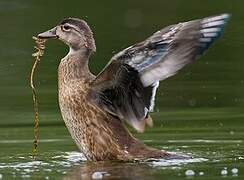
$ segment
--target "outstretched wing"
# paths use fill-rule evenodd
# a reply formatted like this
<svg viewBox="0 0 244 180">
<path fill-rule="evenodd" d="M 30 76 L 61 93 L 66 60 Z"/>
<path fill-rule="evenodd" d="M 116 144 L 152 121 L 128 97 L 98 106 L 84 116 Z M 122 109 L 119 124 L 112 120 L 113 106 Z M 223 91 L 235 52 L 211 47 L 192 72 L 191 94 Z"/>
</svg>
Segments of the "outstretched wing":
<svg viewBox="0 0 244 180">
<path fill-rule="evenodd" d="M 167 27 L 155 33 L 149 38 L 142 42 L 127 48 L 114 56 L 105 68 L 96 78 L 91 84 L 91 90 L 93 93 L 92 100 L 103 109 L 122 120 L 126 121 L 136 129 L 139 131 L 143 131 L 148 119 L 148 113 L 153 110 L 155 95 L 159 82 L 175 74 L 187 64 L 188 64 L 204 53 L 213 42 L 222 34 L 224 26 L 229 18 L 229 14 L 222 14 L 222 15 L 181 23 Z"/>
</svg>

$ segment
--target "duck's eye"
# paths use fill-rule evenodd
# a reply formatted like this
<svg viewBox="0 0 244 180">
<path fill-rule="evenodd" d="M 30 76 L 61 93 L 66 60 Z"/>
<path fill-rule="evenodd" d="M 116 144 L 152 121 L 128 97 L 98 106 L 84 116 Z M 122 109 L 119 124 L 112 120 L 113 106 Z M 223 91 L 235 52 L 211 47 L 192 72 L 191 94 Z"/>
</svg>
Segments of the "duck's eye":
<svg viewBox="0 0 244 180">
<path fill-rule="evenodd" d="M 65 26 L 62 26 L 62 30 L 66 31 L 70 31 L 71 27 L 67 25 L 63 25 Z"/>
</svg>

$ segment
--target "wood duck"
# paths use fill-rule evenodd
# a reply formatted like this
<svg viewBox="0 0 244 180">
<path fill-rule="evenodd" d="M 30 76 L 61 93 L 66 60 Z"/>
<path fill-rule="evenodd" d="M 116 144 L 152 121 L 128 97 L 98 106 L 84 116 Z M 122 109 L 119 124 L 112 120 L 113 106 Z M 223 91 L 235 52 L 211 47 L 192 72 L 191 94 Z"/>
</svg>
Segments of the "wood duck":
<svg viewBox="0 0 244 180">
<path fill-rule="evenodd" d="M 229 16 L 227 13 L 222 15 L 214 16 L 173 25 L 169 26 L 158 31 L 144 41 L 129 47 L 115 55 L 112 58 L 103 70 L 96 76 L 91 73 L 89 69 L 88 64 L 90 57 L 96 50 L 95 41 L 91 30 L 85 21 L 77 18 L 68 18 L 63 20 L 55 27 L 38 35 L 39 38 L 46 39 L 52 38 L 61 40 L 69 46 L 69 53 L 61 60 L 58 70 L 58 82 L 59 104 L 64 121 L 71 135 L 79 149 L 83 152 L 87 159 L 92 161 L 107 160 L 115 160 L 128 161 L 137 159 L 142 160 L 150 158 L 178 158 L 182 157 L 163 151 L 148 147 L 133 136 L 126 128 L 125 123 L 127 123 L 139 132 L 143 132 L 146 126 L 152 126 L 152 120 L 149 113 L 153 111 L 156 92 L 159 82 L 174 75 L 186 65 L 192 62 L 205 52 L 209 47 L 222 33 Z"/>
</svg>

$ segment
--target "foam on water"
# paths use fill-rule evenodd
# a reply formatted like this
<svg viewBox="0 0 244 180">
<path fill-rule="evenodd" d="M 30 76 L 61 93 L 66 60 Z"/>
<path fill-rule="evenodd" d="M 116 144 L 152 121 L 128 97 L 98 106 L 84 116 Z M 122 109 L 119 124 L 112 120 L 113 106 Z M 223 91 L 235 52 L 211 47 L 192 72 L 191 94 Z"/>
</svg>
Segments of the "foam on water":
<svg viewBox="0 0 244 180">
<path fill-rule="evenodd" d="M 232 144 L 237 143 L 241 143 L 244 141 L 242 140 L 216 140 L 200 139 L 195 139 L 193 140 L 168 140 L 169 143 L 224 143 L 228 144 L 228 143 Z"/>
<path fill-rule="evenodd" d="M 156 167 L 164 167 L 179 166 L 191 163 L 196 163 L 208 161 L 208 159 L 202 158 L 193 158 L 191 159 L 180 159 L 164 160 L 166 159 L 157 160 L 150 162 L 151 166 Z"/>
<path fill-rule="evenodd" d="M 31 162 L 19 163 L 9 163 L 11 164 L 5 163 L 1 163 L 0 165 L 0 169 L 3 168 L 11 168 L 18 169 L 33 168 L 31 167 L 37 168 L 39 166 L 45 166 L 49 164 L 41 161 L 29 161 Z"/>
<path fill-rule="evenodd" d="M 60 173 L 65 174 L 67 169 L 68 168 L 73 166 L 74 165 L 79 165 L 81 161 L 86 161 L 86 159 L 82 153 L 78 152 L 65 152 L 60 155 L 54 156 L 48 160 L 44 160 L 40 161 L 41 160 L 35 161 L 31 161 L 31 157 L 22 157 L 24 156 L 17 157 L 17 160 L 21 160 L 22 162 L 18 162 L 0 163 L 0 170 L 3 169 L 7 170 L 7 169 L 12 172 L 13 176 L 16 176 L 18 173 L 21 177 L 25 178 L 29 177 L 32 173 L 39 171 L 43 171 L 47 174 L 53 171 L 60 171 Z M 23 161 L 25 161 L 27 162 L 23 162 Z"/>
<path fill-rule="evenodd" d="M 84 154 L 80 152 L 73 151 L 71 152 L 67 152 L 63 155 L 55 156 L 51 159 L 56 159 L 60 158 L 65 159 L 70 162 L 77 163 L 75 162 L 85 161 L 87 160 L 84 155 Z"/>
<path fill-rule="evenodd" d="M 51 160 L 47 161 L 43 160 L 44 161 L 35 161 L 20 162 L 0 163 L 0 169 L 7 168 L 9 168 L 14 169 L 18 171 L 22 171 L 26 173 L 30 173 L 36 171 L 41 168 L 46 172 L 51 172 L 53 167 L 58 166 L 64 167 L 65 168 L 70 167 L 74 165 L 78 165 L 82 162 L 87 160 L 83 154 L 79 152 L 73 151 L 69 152 L 67 152 L 51 157 Z M 169 160 L 161 159 L 150 159 L 148 162 L 150 166 L 156 167 L 160 166 L 163 167 L 178 166 L 190 163 L 202 162 L 207 161 L 207 159 L 201 158 L 193 158 L 189 159 L 173 159 Z M 28 157 L 25 157 L 21 156 L 17 159 L 21 159 L 21 161 L 28 159 Z"/>
<path fill-rule="evenodd" d="M 8 174 L 12 174 L 12 177 L 15 178 L 15 177 L 28 178 L 32 177 L 33 173 L 38 172 L 43 172 L 46 174 L 45 179 L 49 179 L 49 175 L 51 175 L 51 173 L 57 173 L 66 174 L 67 170 L 71 167 L 75 165 L 80 164 L 81 161 L 85 161 L 86 159 L 82 153 L 76 152 L 67 152 L 61 153 L 59 152 L 57 156 L 50 157 L 51 153 L 46 156 L 47 155 L 43 154 L 39 158 L 43 159 L 41 160 L 32 161 L 30 156 L 26 153 L 27 157 L 22 154 L 16 157 L 7 157 L 7 160 L 9 160 L 9 162 L 3 163 L 0 162 L 0 171 L 5 171 L 5 173 L 8 172 Z M 1 161 L 5 158 L 3 157 L 2 156 Z M 0 174 L 2 176 L 2 177 L 5 175 Z"/>
<path fill-rule="evenodd" d="M 83 166 L 83 162 L 87 160 L 83 154 L 75 151 L 69 152 L 55 152 L 53 156 L 50 152 L 47 156 L 44 154 L 38 158 L 40 158 L 43 160 L 32 161 L 30 156 L 26 156 L 26 157 L 22 154 L 18 157 L 16 159 L 12 158 L 15 162 L 4 163 L 0 163 L 0 170 L 3 169 L 7 170 L 12 173 L 12 177 L 19 177 L 26 178 L 31 177 L 36 172 L 45 173 L 44 179 L 49 179 L 54 173 L 63 174 L 67 174 L 73 167 L 78 166 Z M 203 158 L 188 158 L 184 159 L 150 159 L 147 161 L 140 162 L 143 164 L 144 163 L 153 168 L 172 169 L 183 169 L 185 171 L 181 173 L 188 177 L 193 176 L 202 176 L 206 174 L 201 171 L 197 171 L 189 169 L 184 169 L 185 167 L 184 165 L 194 163 L 198 163 L 205 162 L 210 160 Z M 91 175 L 90 173 L 90 178 L 96 179 L 100 179 L 109 174 L 103 171 L 105 169 L 101 169 L 95 169 L 94 170 Z M 238 169 L 234 167 L 231 170 L 233 176 L 238 176 Z M 224 176 L 225 172 L 220 172 L 220 176 Z M 227 170 L 223 168 L 222 170 Z M 110 168 L 107 169 L 110 170 Z"/>
</svg>

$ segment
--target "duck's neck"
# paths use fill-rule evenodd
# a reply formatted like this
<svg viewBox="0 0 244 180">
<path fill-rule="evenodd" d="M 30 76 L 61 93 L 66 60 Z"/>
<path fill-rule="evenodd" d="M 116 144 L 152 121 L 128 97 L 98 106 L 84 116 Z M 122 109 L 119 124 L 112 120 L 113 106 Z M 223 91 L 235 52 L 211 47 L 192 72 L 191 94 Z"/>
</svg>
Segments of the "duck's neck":
<svg viewBox="0 0 244 180">
<path fill-rule="evenodd" d="M 90 52 L 89 51 L 85 49 L 81 49 L 75 50 L 71 48 L 68 54 L 62 59 L 60 64 L 59 67 L 59 80 L 60 80 L 65 83 L 66 82 L 68 82 L 74 79 L 82 79 L 84 80 L 89 77 L 91 73 L 90 73 L 88 65 L 90 54 Z"/>
</svg>

